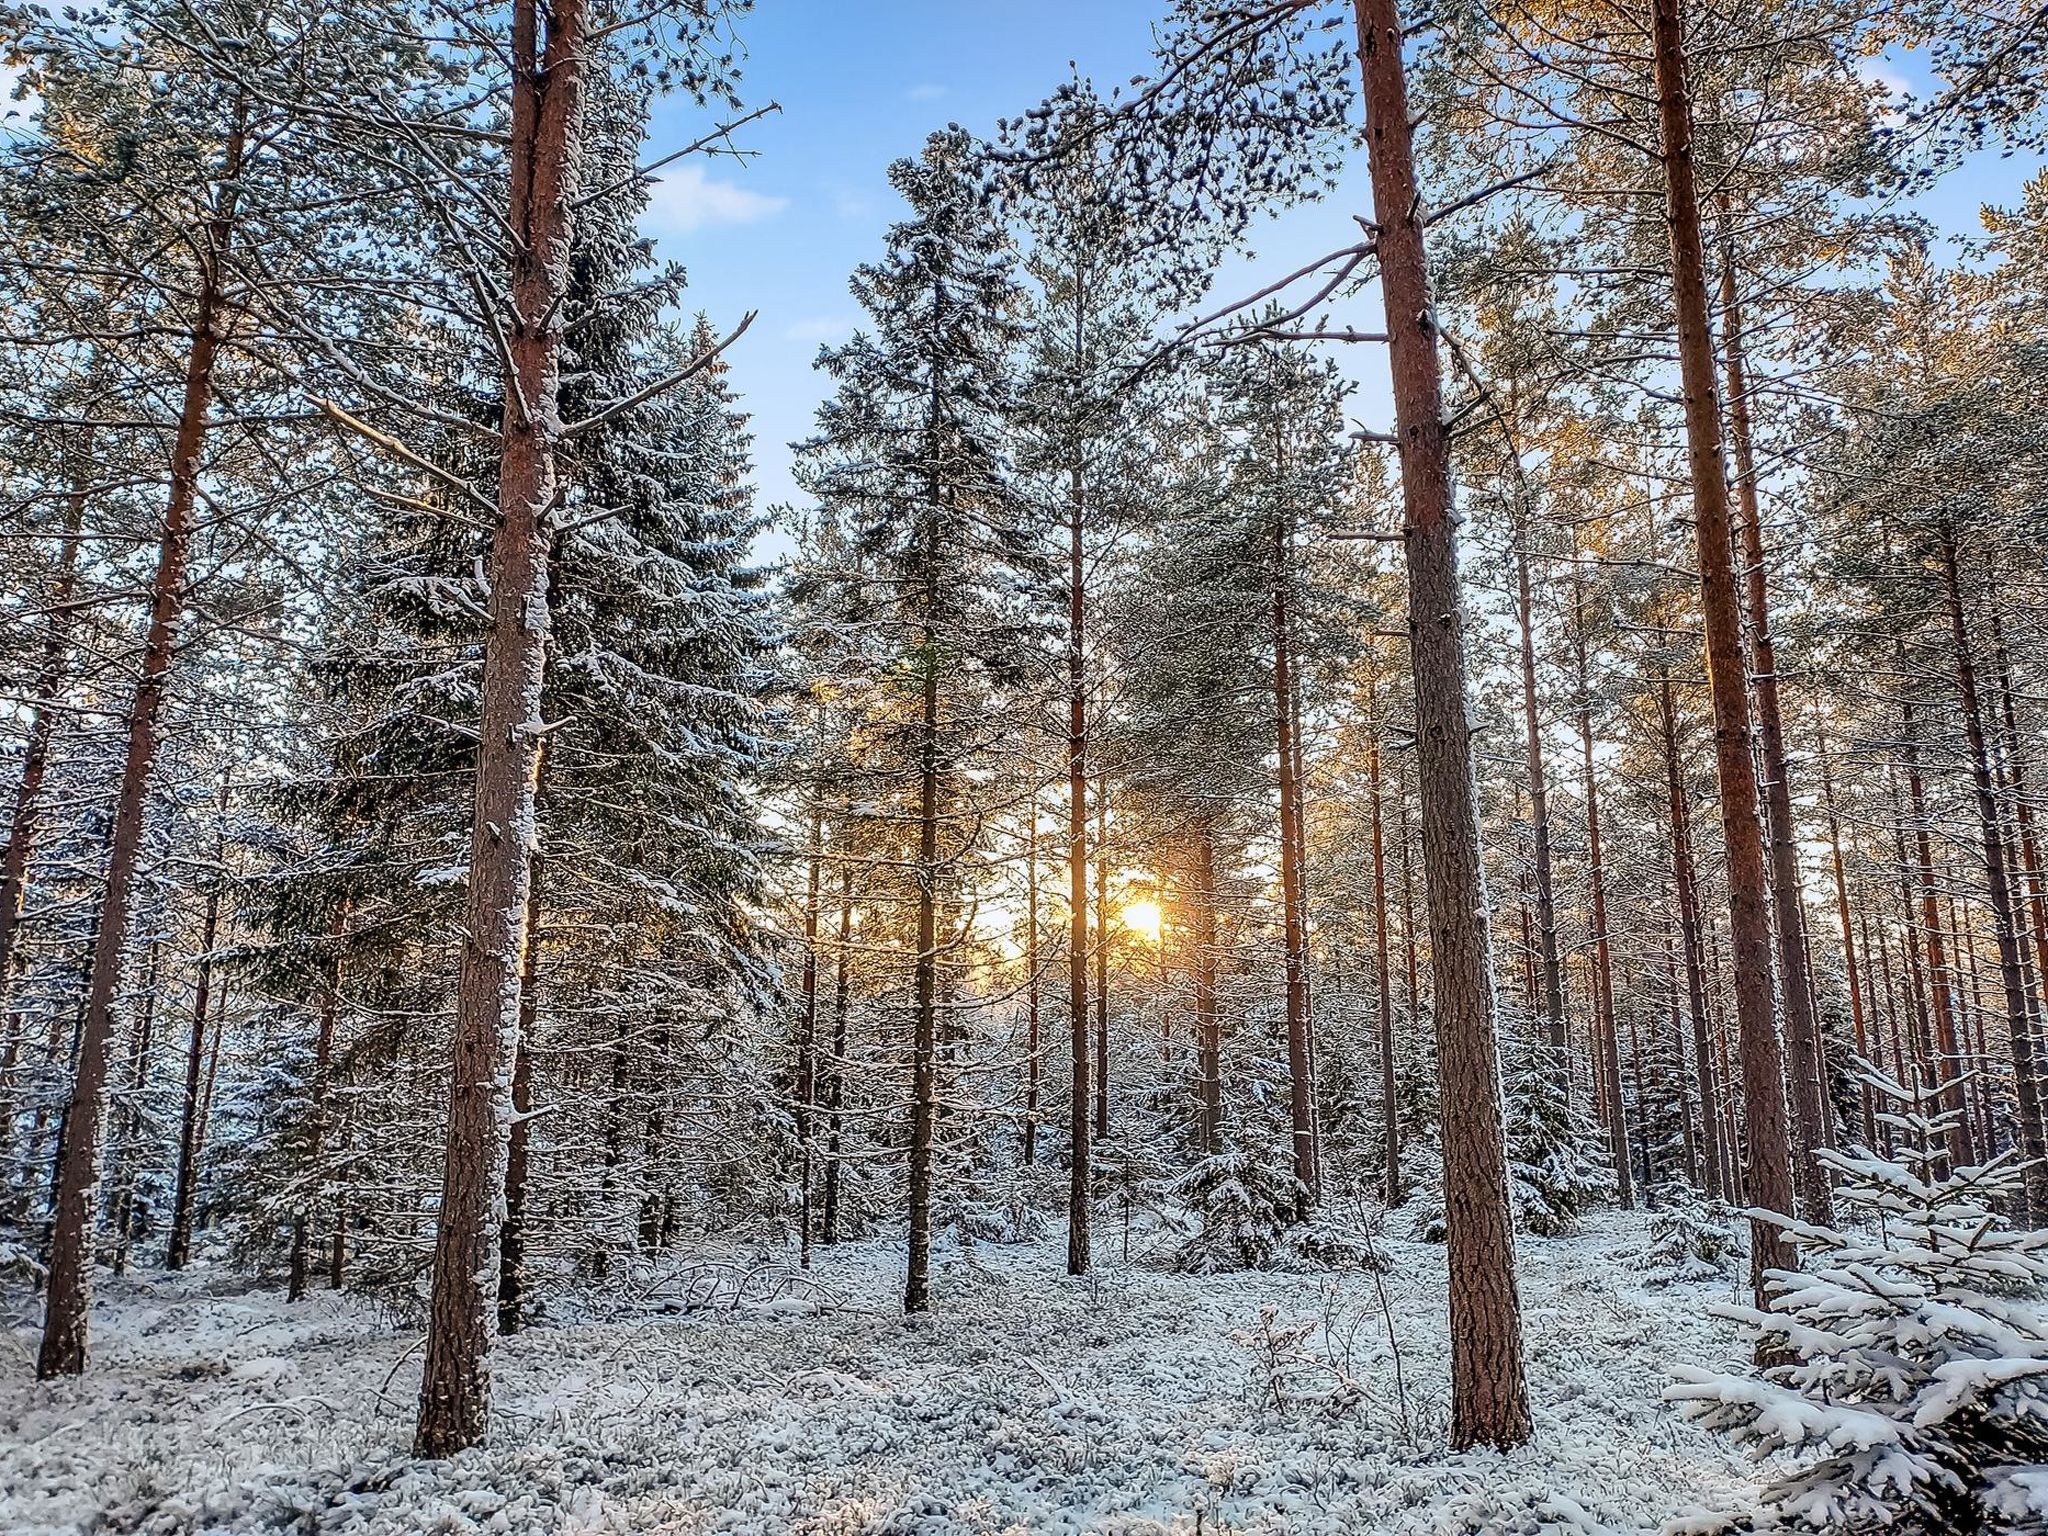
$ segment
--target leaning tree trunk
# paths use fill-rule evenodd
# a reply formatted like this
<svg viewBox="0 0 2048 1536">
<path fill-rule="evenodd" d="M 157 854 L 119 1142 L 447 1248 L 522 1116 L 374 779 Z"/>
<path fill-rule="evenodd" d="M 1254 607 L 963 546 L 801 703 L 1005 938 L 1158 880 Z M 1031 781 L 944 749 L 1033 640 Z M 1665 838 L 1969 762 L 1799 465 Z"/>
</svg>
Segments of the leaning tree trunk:
<svg viewBox="0 0 2048 1536">
<path fill-rule="evenodd" d="M 1785 1017 L 1786 1065 L 1797 1145 L 1793 1174 L 1802 1216 L 1825 1226 L 1834 1220 L 1832 1191 L 1825 1167 L 1814 1153 L 1834 1141 L 1820 1031 L 1810 995 L 1810 962 L 1804 927 L 1797 842 L 1785 747 L 1750 420 L 1740 301 L 1731 243 L 1725 245 L 1721 276 L 1728 420 L 1735 458 L 1737 495 L 1759 750 L 1770 840 L 1771 886 L 1780 994 Z"/>
<path fill-rule="evenodd" d="M 1710 688 L 1713 700 L 1749 1161 L 1749 1200 L 1762 1209 L 1790 1214 L 1793 1208 L 1784 1074 L 1772 996 L 1773 941 L 1743 647 L 1741 606 L 1732 559 L 1730 514 L 1699 203 L 1694 169 L 1681 0 L 1654 0 L 1652 32 L 1675 309 Z M 1766 1304 L 1765 1272 L 1792 1267 L 1794 1254 L 1780 1227 L 1760 1218 L 1751 1220 L 1751 1282 L 1759 1306 Z"/>
<path fill-rule="evenodd" d="M 1495 987 L 1473 773 L 1462 600 L 1435 314 L 1429 285 L 1397 0 L 1355 0 L 1378 253 L 1402 471 L 1423 840 L 1441 1087 L 1455 1447 L 1520 1445 L 1531 1435 L 1503 1137 Z"/>
<path fill-rule="evenodd" d="M 2019 1142 L 2026 1161 L 2023 1185 L 2030 1226 L 2048 1221 L 2048 1141 L 2043 1135 L 2039 1051 L 2025 990 L 2019 928 L 2014 911 L 1995 788 L 1967 624 L 1962 601 L 1955 540 L 1945 532 L 1940 550 L 1954 652 L 1956 685 L 1961 703 L 1984 850 L 1983 867 L 1991 905 L 2014 1073 Z"/>
<path fill-rule="evenodd" d="M 138 685 L 128 712 L 124 763 L 115 803 L 104 894 L 91 953 L 85 1016 L 79 1036 L 73 1085 L 65 1112 L 56 1179 L 44 1332 L 37 1362 L 38 1378 L 80 1374 L 87 1363 L 93 1239 L 101 1168 L 108 1058 L 115 1028 L 114 1016 L 142 847 L 148 787 L 159 743 L 158 722 L 183 614 L 198 483 L 219 348 L 226 325 L 223 298 L 226 254 L 233 234 L 238 185 L 245 157 L 245 105 L 238 99 L 226 144 L 213 214 L 204 231 L 196 304 Z"/>
<path fill-rule="evenodd" d="M 498 1252 L 522 972 L 529 937 L 526 922 L 534 850 L 544 668 L 549 630 L 548 554 L 562 484 L 558 462 L 564 303 L 570 287 L 571 224 L 583 147 L 584 85 L 591 41 L 585 34 L 585 0 L 556 0 L 547 8 L 544 39 L 540 0 L 512 0 L 509 174 L 510 302 L 496 527 L 490 544 L 490 629 L 485 643 L 473 830 L 454 1033 L 451 1095 L 415 1453 L 438 1458 L 482 1442 L 487 1430 Z"/>
</svg>

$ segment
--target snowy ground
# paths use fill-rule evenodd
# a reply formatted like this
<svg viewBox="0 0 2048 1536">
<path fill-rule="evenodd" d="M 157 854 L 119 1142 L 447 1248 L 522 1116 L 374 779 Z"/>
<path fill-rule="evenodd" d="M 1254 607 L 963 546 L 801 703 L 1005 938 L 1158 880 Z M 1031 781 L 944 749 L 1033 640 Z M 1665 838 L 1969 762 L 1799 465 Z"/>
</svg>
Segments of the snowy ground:
<svg viewBox="0 0 2048 1536">
<path fill-rule="evenodd" d="M 1409 1401 L 1405 1428 L 1372 1277 L 1292 1275 L 1177 1276 L 1133 1264 L 1078 1282 L 1060 1275 L 1063 1244 L 942 1250 L 935 1317 L 909 1326 L 896 1310 L 899 1253 L 880 1242 L 820 1251 L 813 1305 L 763 1279 L 744 1308 L 663 1316 L 660 1299 L 622 1298 L 611 1317 L 531 1331 L 500 1348 L 493 1447 L 446 1463 L 407 1459 L 420 1341 L 364 1305 L 321 1295 L 298 1307 L 203 1273 L 108 1282 L 101 1295 L 92 1372 L 80 1382 L 32 1383 L 34 1299 L 4 1297 L 11 1361 L 0 1364 L 0 1532 L 51 1532 L 924 1532 L 1627 1532 L 1655 1530 L 1674 1514 L 1747 1502 L 1747 1462 L 1658 1403 L 1666 1361 L 1737 1366 L 1744 1347 L 1734 1328 L 1704 1315 L 1728 1284 L 1644 1287 L 1640 1218 L 1600 1215 L 1576 1238 L 1523 1243 L 1522 1284 L 1538 1433 L 1511 1456 L 1448 1453 L 1443 1250 L 1393 1239 L 1388 1287 Z"/>
</svg>

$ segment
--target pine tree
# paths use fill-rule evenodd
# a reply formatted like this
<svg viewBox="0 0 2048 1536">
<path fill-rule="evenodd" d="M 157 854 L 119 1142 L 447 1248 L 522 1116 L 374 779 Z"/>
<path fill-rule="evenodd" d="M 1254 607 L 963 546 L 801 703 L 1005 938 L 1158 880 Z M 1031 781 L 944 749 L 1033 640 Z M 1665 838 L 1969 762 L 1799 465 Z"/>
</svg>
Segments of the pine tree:
<svg viewBox="0 0 2048 1536">
<path fill-rule="evenodd" d="M 2048 1276 L 2048 1232 L 2012 1230 L 1999 1214 L 2015 1193 L 2019 1171 L 2010 1155 L 1979 1166 L 1952 1166 L 1947 1154 L 1953 1112 L 1931 1106 L 1941 1098 L 1874 1075 L 1870 1085 L 1892 1108 L 1879 1117 L 1898 1139 L 1896 1161 L 1866 1147 L 1822 1154 L 1840 1179 L 1840 1200 L 1859 1225 L 1839 1231 L 1775 1215 L 1770 1218 L 1808 1259 L 1803 1269 L 1771 1272 L 1768 1308 L 1715 1308 L 1757 1329 L 1760 1359 L 1771 1361 L 1752 1379 L 1681 1367 L 1664 1395 L 1689 1416 L 1765 1453 L 1794 1452 L 1796 1465 L 1766 1485 L 1762 1527 L 1868 1533 L 2020 1532 L 2038 1530 L 2048 1510 L 2038 1466 L 2048 1458 L 2048 1314 L 2040 1302 Z"/>
<path fill-rule="evenodd" d="M 897 652 L 881 684 L 900 704 L 893 726 L 908 788 L 904 816 L 916 839 L 905 851 L 912 876 L 911 1110 L 908 1151 L 908 1270 L 905 1311 L 928 1311 L 933 1171 L 938 1138 L 942 919 L 960 899 L 964 866 L 973 853 L 975 818 L 962 801 L 961 763 L 987 729 L 973 714 L 1018 666 L 1033 619 L 1032 577 L 1042 564 L 1009 477 L 1006 430 L 1018 294 L 1006 239 L 977 180 L 964 133 L 934 134 L 920 159 L 891 166 L 891 181 L 910 206 L 910 217 L 892 227 L 885 259 L 858 269 L 851 287 L 875 328 L 821 355 L 836 392 L 819 412 L 819 433 L 806 447 L 805 477 L 813 494 L 847 520 L 855 546 L 887 598 Z"/>
</svg>

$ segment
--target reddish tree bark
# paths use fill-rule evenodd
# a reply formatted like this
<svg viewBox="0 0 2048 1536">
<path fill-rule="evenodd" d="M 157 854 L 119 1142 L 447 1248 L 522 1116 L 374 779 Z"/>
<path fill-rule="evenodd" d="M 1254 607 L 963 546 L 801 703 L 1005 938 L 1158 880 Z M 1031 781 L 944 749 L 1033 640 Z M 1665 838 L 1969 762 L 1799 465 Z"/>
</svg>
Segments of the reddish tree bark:
<svg viewBox="0 0 2048 1536">
<path fill-rule="evenodd" d="M 183 616 L 200 462 L 213 394 L 216 362 L 227 322 L 224 300 L 225 260 L 234 230 L 239 183 L 245 155 L 245 108 L 239 98 L 226 140 L 212 214 L 202 233 L 196 302 L 138 684 L 127 715 L 124 764 L 115 802 L 105 888 L 92 950 L 86 1007 L 58 1158 L 44 1328 L 37 1364 L 38 1378 L 80 1374 L 87 1363 L 93 1238 L 100 1177 L 108 1059 L 115 1028 L 115 1007 L 129 936 L 134 885 L 140 862 L 149 782 L 159 745 L 158 722 Z"/>
<path fill-rule="evenodd" d="M 1693 160 L 1691 111 L 1680 0 L 1653 0 L 1652 36 L 1674 301 L 1710 684 L 1715 716 L 1717 760 L 1731 917 L 1731 939 L 1747 1128 L 1749 1189 L 1752 1205 L 1791 1214 L 1793 1203 L 1788 1169 L 1791 1158 L 1782 1062 L 1771 989 L 1772 937 L 1743 645 L 1741 609 L 1731 552 L 1730 513 L 1699 202 Z M 1793 1252 L 1779 1228 L 1763 1220 L 1751 1221 L 1751 1278 L 1758 1305 L 1766 1304 L 1765 1271 L 1793 1267 Z"/>
<path fill-rule="evenodd" d="M 512 0 L 508 227 L 512 235 L 497 520 L 491 541 L 489 629 L 484 650 L 474 817 L 454 1032 L 451 1096 L 415 1454 L 440 1458 L 483 1441 L 487 1430 L 501 1209 L 512 1110 L 510 1076 L 518 1045 L 520 984 L 529 937 L 526 922 L 534 850 L 544 668 L 550 624 L 548 556 L 562 483 L 558 461 L 564 304 L 569 291 L 572 219 L 583 149 L 585 74 L 591 60 L 585 0 Z"/>
<path fill-rule="evenodd" d="M 1473 776 L 1462 604 L 1436 323 L 1427 267 L 1398 0 L 1354 0 L 1378 254 L 1402 474 L 1422 826 L 1441 1088 L 1455 1447 L 1520 1445 L 1531 1435 L 1502 1127 L 1495 986 Z"/>
<path fill-rule="evenodd" d="M 1725 245 L 1721 274 L 1729 427 L 1735 459 L 1739 532 L 1756 709 L 1757 750 L 1760 760 L 1771 863 L 1770 885 L 1781 1003 L 1785 1019 L 1785 1060 L 1797 1146 L 1792 1174 L 1802 1217 L 1826 1226 L 1834 1220 L 1832 1192 L 1825 1167 L 1814 1154 L 1834 1141 L 1817 1019 L 1811 1001 L 1810 963 L 1804 928 L 1796 829 L 1789 783 L 1751 431 L 1740 299 L 1731 244 Z"/>
</svg>

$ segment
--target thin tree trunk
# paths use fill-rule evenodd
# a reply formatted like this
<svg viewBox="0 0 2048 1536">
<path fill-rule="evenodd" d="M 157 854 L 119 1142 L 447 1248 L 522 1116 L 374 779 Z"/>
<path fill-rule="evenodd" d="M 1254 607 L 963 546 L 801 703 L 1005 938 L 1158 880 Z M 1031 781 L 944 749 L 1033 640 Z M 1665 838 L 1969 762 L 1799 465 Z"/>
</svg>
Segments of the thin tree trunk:
<svg viewBox="0 0 2048 1536">
<path fill-rule="evenodd" d="M 1037 1154 L 1042 1072 L 1042 1029 L 1038 868 L 1038 791 L 1034 784 L 1030 807 L 1026 867 L 1026 928 L 1027 1060 L 1021 1161 L 1027 1167 L 1035 1165 Z"/>
<path fill-rule="evenodd" d="M 1617 1023 L 1613 999 L 1611 949 L 1608 931 L 1604 859 L 1590 702 L 1583 702 L 1579 714 L 1586 809 L 1594 950 L 1594 993 L 1602 1072 L 1607 1084 L 1607 1112 L 1610 1149 L 1615 1165 L 1619 1203 L 1625 1208 L 1633 1208 L 1635 1201 L 1626 1110 L 1622 1088 Z M 1582 693 L 1586 687 L 1583 630 L 1581 626 L 1580 651 Z"/>
<path fill-rule="evenodd" d="M 1731 554 L 1729 505 L 1699 204 L 1694 171 L 1681 0 L 1654 0 L 1653 42 L 1672 275 L 1710 685 L 1713 701 L 1747 1129 L 1750 1197 L 1755 1206 L 1790 1214 L 1793 1206 L 1788 1168 L 1791 1158 L 1783 1069 L 1771 991 L 1772 936 L 1742 637 L 1741 609 Z M 1793 1251 L 1778 1226 L 1760 1219 L 1751 1221 L 1751 1279 L 1758 1306 L 1766 1305 L 1765 1272 L 1794 1266 Z"/>
<path fill-rule="evenodd" d="M 311 1225 L 326 1183 L 322 1166 L 326 1148 L 327 1112 L 342 979 L 342 958 L 349 904 L 346 899 L 338 903 L 328 937 L 332 949 L 319 1007 L 310 1099 L 306 1189 L 294 1218 L 288 1268 L 288 1301 L 301 1301 L 306 1294 L 310 1273 Z"/>
<path fill-rule="evenodd" d="M 2025 995 L 2018 925 L 2013 908 L 1998 807 L 1971 646 L 1961 594 L 1955 541 L 1945 532 L 1942 543 L 1942 562 L 1954 650 L 1957 691 L 1962 705 L 1984 852 L 1983 868 L 1991 905 L 2013 1067 L 2020 1147 L 2027 1161 L 2023 1185 L 2030 1226 L 2048 1219 L 2048 1140 L 2043 1133 L 2039 1052 Z"/>
<path fill-rule="evenodd" d="M 800 1268 L 810 1268 L 813 1231 L 812 1197 L 815 1157 L 814 1141 L 817 1104 L 818 944 L 824 827 L 822 801 L 812 809 L 803 924 L 802 1003 L 796 1069 L 794 1119 L 800 1147 L 800 1195 L 799 1228 Z"/>
<path fill-rule="evenodd" d="M 1320 1182 L 1315 1153 L 1314 1094 L 1310 1056 L 1303 879 L 1298 833 L 1301 788 L 1297 776 L 1294 697 L 1288 588 L 1290 577 L 1288 531 L 1283 520 L 1277 518 L 1273 529 L 1271 627 L 1283 922 L 1285 1003 L 1290 1118 L 1297 1219 L 1306 1219 L 1320 1199 Z"/>
<path fill-rule="evenodd" d="M 1093 875 L 1094 888 L 1095 939 L 1093 961 L 1095 974 L 1094 997 L 1094 1139 L 1102 1142 L 1110 1136 L 1109 1034 L 1109 990 L 1110 926 L 1107 891 L 1107 818 L 1108 784 L 1106 775 L 1097 775 L 1095 800 L 1096 850 Z"/>
<path fill-rule="evenodd" d="M 1196 831 L 1194 895 L 1194 988 L 1199 1106 L 1198 1142 L 1205 1156 L 1220 1151 L 1222 1127 L 1220 1036 L 1217 985 L 1218 964 L 1214 826 L 1204 819 Z"/>
<path fill-rule="evenodd" d="M 195 310 L 138 684 L 127 716 L 125 758 L 114 810 L 105 889 L 92 948 L 86 1010 L 65 1119 L 55 1185 L 45 1323 L 36 1369 L 39 1379 L 82 1373 L 87 1363 L 93 1240 L 101 1165 L 107 1070 L 120 980 L 129 937 L 133 889 L 142 856 L 149 783 L 159 745 L 158 722 L 183 614 L 200 465 L 213 393 L 215 367 L 226 319 L 223 300 L 224 261 L 232 235 L 245 152 L 245 103 L 238 95 L 224 150 L 213 212 L 204 231 Z"/>
<path fill-rule="evenodd" d="M 496 527 L 490 545 L 490 626 L 484 649 L 479 747 L 445 1160 L 415 1454 L 436 1459 L 481 1442 L 487 1431 L 500 1221 L 512 1107 L 510 1077 L 518 1042 L 519 994 L 527 944 L 526 918 L 536 836 L 536 798 L 550 604 L 547 578 L 554 516 L 563 490 L 557 461 L 564 302 L 569 291 L 572 214 L 583 151 L 584 84 L 590 58 L 584 0 L 556 0 L 544 10 L 538 0 L 512 0 L 508 224 L 514 235 Z"/>
<path fill-rule="evenodd" d="M 1377 694 L 1377 672 L 1368 678 L 1367 764 L 1371 798 L 1375 961 L 1383 1132 L 1382 1198 L 1389 1208 L 1401 1205 L 1407 1197 L 1402 1164 L 1401 1133 L 1392 1002 L 1381 741 L 1381 724 Z"/>
<path fill-rule="evenodd" d="M 1560 1087 L 1568 1087 L 1566 1020 L 1563 995 L 1562 967 L 1558 950 L 1546 776 L 1539 722 L 1530 571 L 1525 514 L 1516 539 L 1517 616 L 1526 768 L 1530 793 L 1536 933 L 1540 956 L 1542 1017 Z"/>
<path fill-rule="evenodd" d="M 928 621 L 923 638 L 924 672 L 919 737 L 917 949 L 914 977 L 914 1030 L 912 1068 L 912 1113 L 909 1151 L 907 1273 L 903 1310 L 910 1315 L 930 1311 L 929 1264 L 931 1237 L 932 1166 L 937 1110 L 938 900 L 938 826 L 940 810 L 938 636 Z M 926 599 L 933 611 L 939 605 L 935 590 Z M 936 569 L 935 551 L 927 550 L 929 568 Z"/>
<path fill-rule="evenodd" d="M 1495 988 L 1472 764 L 1466 659 L 1447 428 L 1444 420 L 1435 314 L 1429 287 L 1398 0 L 1355 0 L 1376 233 L 1402 470 L 1419 773 L 1441 1091 L 1453 1390 L 1452 1441 L 1455 1447 L 1519 1445 L 1531 1435 L 1502 1127 Z"/>
<path fill-rule="evenodd" d="M 1691 834 L 1691 815 L 1679 753 L 1676 702 L 1669 675 L 1662 679 L 1659 701 L 1666 771 L 1670 839 L 1679 925 L 1684 953 L 1704 1151 L 1704 1191 L 1709 1201 L 1727 1199 L 1730 1187 L 1724 1172 L 1734 1159 L 1723 1140 L 1721 1099 L 1710 1041 L 1707 971 Z"/>
<path fill-rule="evenodd" d="M 1965 1101 L 1957 1079 L 1963 1065 L 1933 862 L 1931 835 L 1914 729 L 1915 709 L 1910 697 L 1901 700 L 1908 784 L 1917 855 L 1921 940 L 1925 947 L 1927 987 L 1931 1002 L 1935 1083 L 1940 1084 L 1939 1103 L 1957 1117 L 1949 1133 L 1949 1154 L 1955 1166 L 1969 1166 L 1976 1161 Z"/>
<path fill-rule="evenodd" d="M 1087 961 L 1089 948 L 1087 812 L 1088 719 L 1085 662 L 1085 590 L 1083 494 L 1079 468 L 1073 471 L 1069 527 L 1069 620 L 1067 640 L 1068 730 L 1068 901 L 1069 905 L 1068 998 L 1071 1072 L 1069 1218 L 1067 1271 L 1075 1275 L 1087 1273 L 1091 1259 L 1092 1171 Z"/>
<path fill-rule="evenodd" d="M 168 1269 L 180 1270 L 189 1262 L 201 1147 L 204 1139 L 202 1076 L 208 1052 L 208 1009 L 211 996 L 215 947 L 222 896 L 225 816 L 231 777 L 224 771 L 217 809 L 222 836 L 216 842 L 214 883 L 209 887 L 203 910 L 199 958 L 181 1112 L 178 1161 L 173 1183 L 173 1200 L 165 1263 Z"/>
<path fill-rule="evenodd" d="M 850 1004 L 850 960 L 852 919 L 853 865 L 849 860 L 842 869 L 836 944 L 831 1067 L 826 1084 L 828 1134 L 820 1241 L 827 1246 L 839 1241 L 842 1159 L 842 1129 Z"/>
<path fill-rule="evenodd" d="M 152 939 L 145 971 L 141 1014 L 136 1026 L 127 1101 L 123 1108 L 118 1190 L 110 1217 L 115 1243 L 112 1268 L 116 1275 L 125 1275 L 134 1235 L 134 1201 L 137 1178 L 135 1164 L 141 1152 L 141 1095 L 146 1085 L 155 1029 L 162 941 Z"/>
<path fill-rule="evenodd" d="M 1851 1005 L 1853 1037 L 1858 1058 L 1876 1064 L 1871 1054 L 1841 836 L 1840 817 L 1827 737 L 1823 730 L 1818 737 L 1824 801 L 1828 822 L 1831 864 L 1844 959 L 1845 983 Z M 1871 1085 L 1864 1080 L 1859 1083 L 1860 1120 L 1864 1146 L 1874 1148 L 1877 1144 L 1874 1099 Z"/>
</svg>

